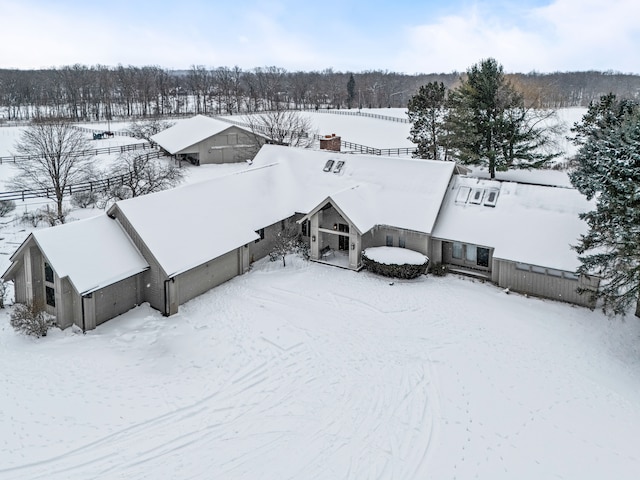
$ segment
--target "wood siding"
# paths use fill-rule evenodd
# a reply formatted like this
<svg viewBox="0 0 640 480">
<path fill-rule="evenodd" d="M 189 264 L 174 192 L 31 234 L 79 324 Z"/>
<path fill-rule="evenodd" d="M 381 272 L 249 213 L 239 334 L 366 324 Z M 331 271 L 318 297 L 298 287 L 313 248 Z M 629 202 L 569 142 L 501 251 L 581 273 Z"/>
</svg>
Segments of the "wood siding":
<svg viewBox="0 0 640 480">
<path fill-rule="evenodd" d="M 164 283 L 168 277 L 150 251 L 130 223 L 117 207 L 114 210 L 117 220 L 135 245 L 149 265 L 149 269 L 143 273 L 141 298 L 145 301 L 149 302 L 152 307 L 164 313 L 165 304 L 164 293 Z"/>
<path fill-rule="evenodd" d="M 234 126 L 229 129 L 221 133 L 204 140 L 197 145 L 197 151 L 200 164 L 215 164 L 242 162 L 254 158 L 264 140 L 260 140 L 260 145 L 254 135 L 240 128 Z"/>
<path fill-rule="evenodd" d="M 124 313 L 130 310 L 142 302 L 143 279 L 144 273 L 141 273 L 118 282 L 97 291 L 92 294 L 95 304 L 95 322 L 96 326 L 101 324 L 108 320 Z"/>
<path fill-rule="evenodd" d="M 175 281 L 178 287 L 178 302 L 180 305 L 233 278 L 240 273 L 241 257 L 242 253 L 240 249 L 236 249 L 207 263 L 176 276 Z"/>
<path fill-rule="evenodd" d="M 595 277 L 580 276 L 577 280 L 565 278 L 561 275 L 570 273 L 550 269 L 555 275 L 517 269 L 515 262 L 496 259 L 494 263 L 498 274 L 498 285 L 503 288 L 508 288 L 513 291 L 550 299 L 562 301 L 592 308 L 594 306 L 589 294 L 578 294 L 576 290 L 579 287 L 583 288 L 598 289 L 599 279 Z"/>
</svg>

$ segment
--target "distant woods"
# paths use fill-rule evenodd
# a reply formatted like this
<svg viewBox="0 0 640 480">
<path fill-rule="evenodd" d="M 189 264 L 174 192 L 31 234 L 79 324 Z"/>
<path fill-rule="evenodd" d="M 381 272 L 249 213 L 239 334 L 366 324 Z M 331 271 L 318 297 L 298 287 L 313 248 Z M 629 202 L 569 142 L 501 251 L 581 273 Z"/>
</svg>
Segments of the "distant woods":
<svg viewBox="0 0 640 480">
<path fill-rule="evenodd" d="M 0 121 L 27 120 L 36 117 L 62 117 L 74 120 L 108 120 L 118 118 L 197 114 L 241 114 L 259 111 L 284 109 L 406 107 L 409 100 L 424 85 L 430 82 L 442 82 L 448 89 L 456 87 L 463 73 L 409 75 L 385 71 L 337 72 L 331 69 L 308 72 L 292 72 L 276 67 L 264 67 L 245 70 L 239 68 L 194 66 L 185 71 L 173 71 L 154 66 L 141 67 L 127 66 L 114 67 L 74 65 L 40 70 L 0 70 Z M 506 77 L 524 96 L 526 105 L 543 108 L 557 108 L 573 106 L 584 106 L 610 92 L 621 98 L 638 98 L 640 90 L 640 75 L 591 71 L 587 72 L 510 74 Z"/>
</svg>

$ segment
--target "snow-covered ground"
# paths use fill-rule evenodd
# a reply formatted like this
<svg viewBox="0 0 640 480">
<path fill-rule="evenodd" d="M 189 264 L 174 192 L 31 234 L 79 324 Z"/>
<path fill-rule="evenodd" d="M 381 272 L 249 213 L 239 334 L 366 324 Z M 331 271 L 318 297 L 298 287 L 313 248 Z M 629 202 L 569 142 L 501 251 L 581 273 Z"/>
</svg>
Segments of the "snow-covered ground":
<svg viewBox="0 0 640 480">
<path fill-rule="evenodd" d="M 180 307 L 180 314 L 166 318 L 144 305 L 83 335 L 75 329 L 53 330 L 46 338 L 35 340 L 15 333 L 8 324 L 8 310 L 0 310 L 0 479 L 198 479 L 369 478 L 392 479 L 636 479 L 640 470 L 640 456 L 636 447 L 640 422 L 640 322 L 634 317 L 610 320 L 597 311 L 506 293 L 492 285 L 453 276 L 397 281 L 290 258 L 285 269 L 280 262 L 258 261 L 252 270 Z M 9 256 L 25 238 L 31 228 L 7 218 L 0 219 L 0 270 L 7 268 Z M 247 166 L 189 166 L 188 181 L 196 181 Z M 13 129 L 0 128 L 0 155 L 6 155 L 8 140 Z M 71 218 L 86 218 L 99 210 L 74 210 Z M 351 123 L 353 136 L 372 127 Z M 350 130 L 329 129 L 352 142 Z M 400 146 L 392 138 L 380 148 Z M 9 172 L 0 164 L 0 181 Z M 381 129 L 392 123 L 379 120 Z"/>
<path fill-rule="evenodd" d="M 166 318 L 144 305 L 87 333 L 54 330 L 46 338 L 35 340 L 15 334 L 4 317 L 0 323 L 2 388 L 0 392 L 0 479 L 200 479 L 367 478 L 396 479 L 636 479 L 640 468 L 636 441 L 640 425 L 640 325 L 636 319 L 612 320 L 585 309 L 505 293 L 494 286 L 452 276 L 393 282 L 364 272 L 359 273 L 291 258 L 287 263 L 260 261 L 252 271 L 182 306 L 178 315 Z"/>
</svg>

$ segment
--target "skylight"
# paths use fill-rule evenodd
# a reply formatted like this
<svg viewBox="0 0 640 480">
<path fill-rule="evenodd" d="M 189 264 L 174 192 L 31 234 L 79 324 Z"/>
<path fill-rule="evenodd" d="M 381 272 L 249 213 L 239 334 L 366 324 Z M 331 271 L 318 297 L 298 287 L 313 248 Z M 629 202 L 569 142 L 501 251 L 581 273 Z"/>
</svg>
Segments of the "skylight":
<svg viewBox="0 0 640 480">
<path fill-rule="evenodd" d="M 331 159 L 327 161 L 324 168 L 323 169 L 324 172 L 330 172 L 335 162 L 335 160 Z"/>
<path fill-rule="evenodd" d="M 339 173 L 343 167 L 345 163 L 345 161 L 341 161 L 343 160 L 339 161 L 338 161 L 333 171 L 333 173 Z"/>
</svg>

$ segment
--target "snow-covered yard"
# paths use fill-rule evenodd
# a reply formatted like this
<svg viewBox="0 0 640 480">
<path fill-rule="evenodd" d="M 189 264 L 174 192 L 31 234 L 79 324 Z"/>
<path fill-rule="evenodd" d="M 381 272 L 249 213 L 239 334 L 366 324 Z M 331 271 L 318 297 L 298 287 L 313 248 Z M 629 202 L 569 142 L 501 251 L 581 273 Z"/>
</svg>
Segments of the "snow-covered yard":
<svg viewBox="0 0 640 480">
<path fill-rule="evenodd" d="M 598 312 L 506 293 L 490 285 L 451 276 L 393 283 L 376 276 L 290 259 L 287 266 L 262 260 L 249 274 L 241 276 L 181 307 L 179 315 L 166 318 L 143 306 L 84 335 L 69 329 L 36 341 L 13 333 L 3 313 L 0 325 L 2 388 L 0 392 L 0 479 L 101 479 L 124 478 L 281 479 L 285 478 L 484 479 L 636 479 L 640 468 L 636 440 L 640 426 L 640 326 L 635 318 L 610 321 Z"/>
<path fill-rule="evenodd" d="M 596 311 L 506 293 L 491 285 L 453 276 L 393 282 L 366 272 L 358 273 L 290 258 L 285 269 L 280 262 L 258 261 L 252 270 L 180 307 L 180 314 L 166 318 L 144 305 L 83 335 L 76 330 L 54 331 L 39 341 L 19 335 L 10 328 L 7 309 L 0 312 L 0 479 L 187 479 L 366 479 L 636 479 L 640 470 L 640 456 L 636 447 L 640 422 L 640 322 L 634 317 L 611 320 Z M 391 133 L 389 125 L 409 126 L 381 120 L 362 123 L 358 117 L 313 113 L 336 121 L 329 130 L 347 140 L 381 148 L 400 147 L 401 132 Z M 0 221 L 0 270 L 5 271 L 10 256 L 31 229 L 6 217 Z M 247 167 L 242 165 L 188 167 L 187 181 L 197 181 Z M 1 128 L 0 155 L 7 155 L 20 129 Z M 0 185 L 14 172 L 10 164 L 0 165 Z M 70 218 L 86 218 L 99 210 L 73 210 Z M 28 207 L 19 203 L 17 214 Z"/>
</svg>

